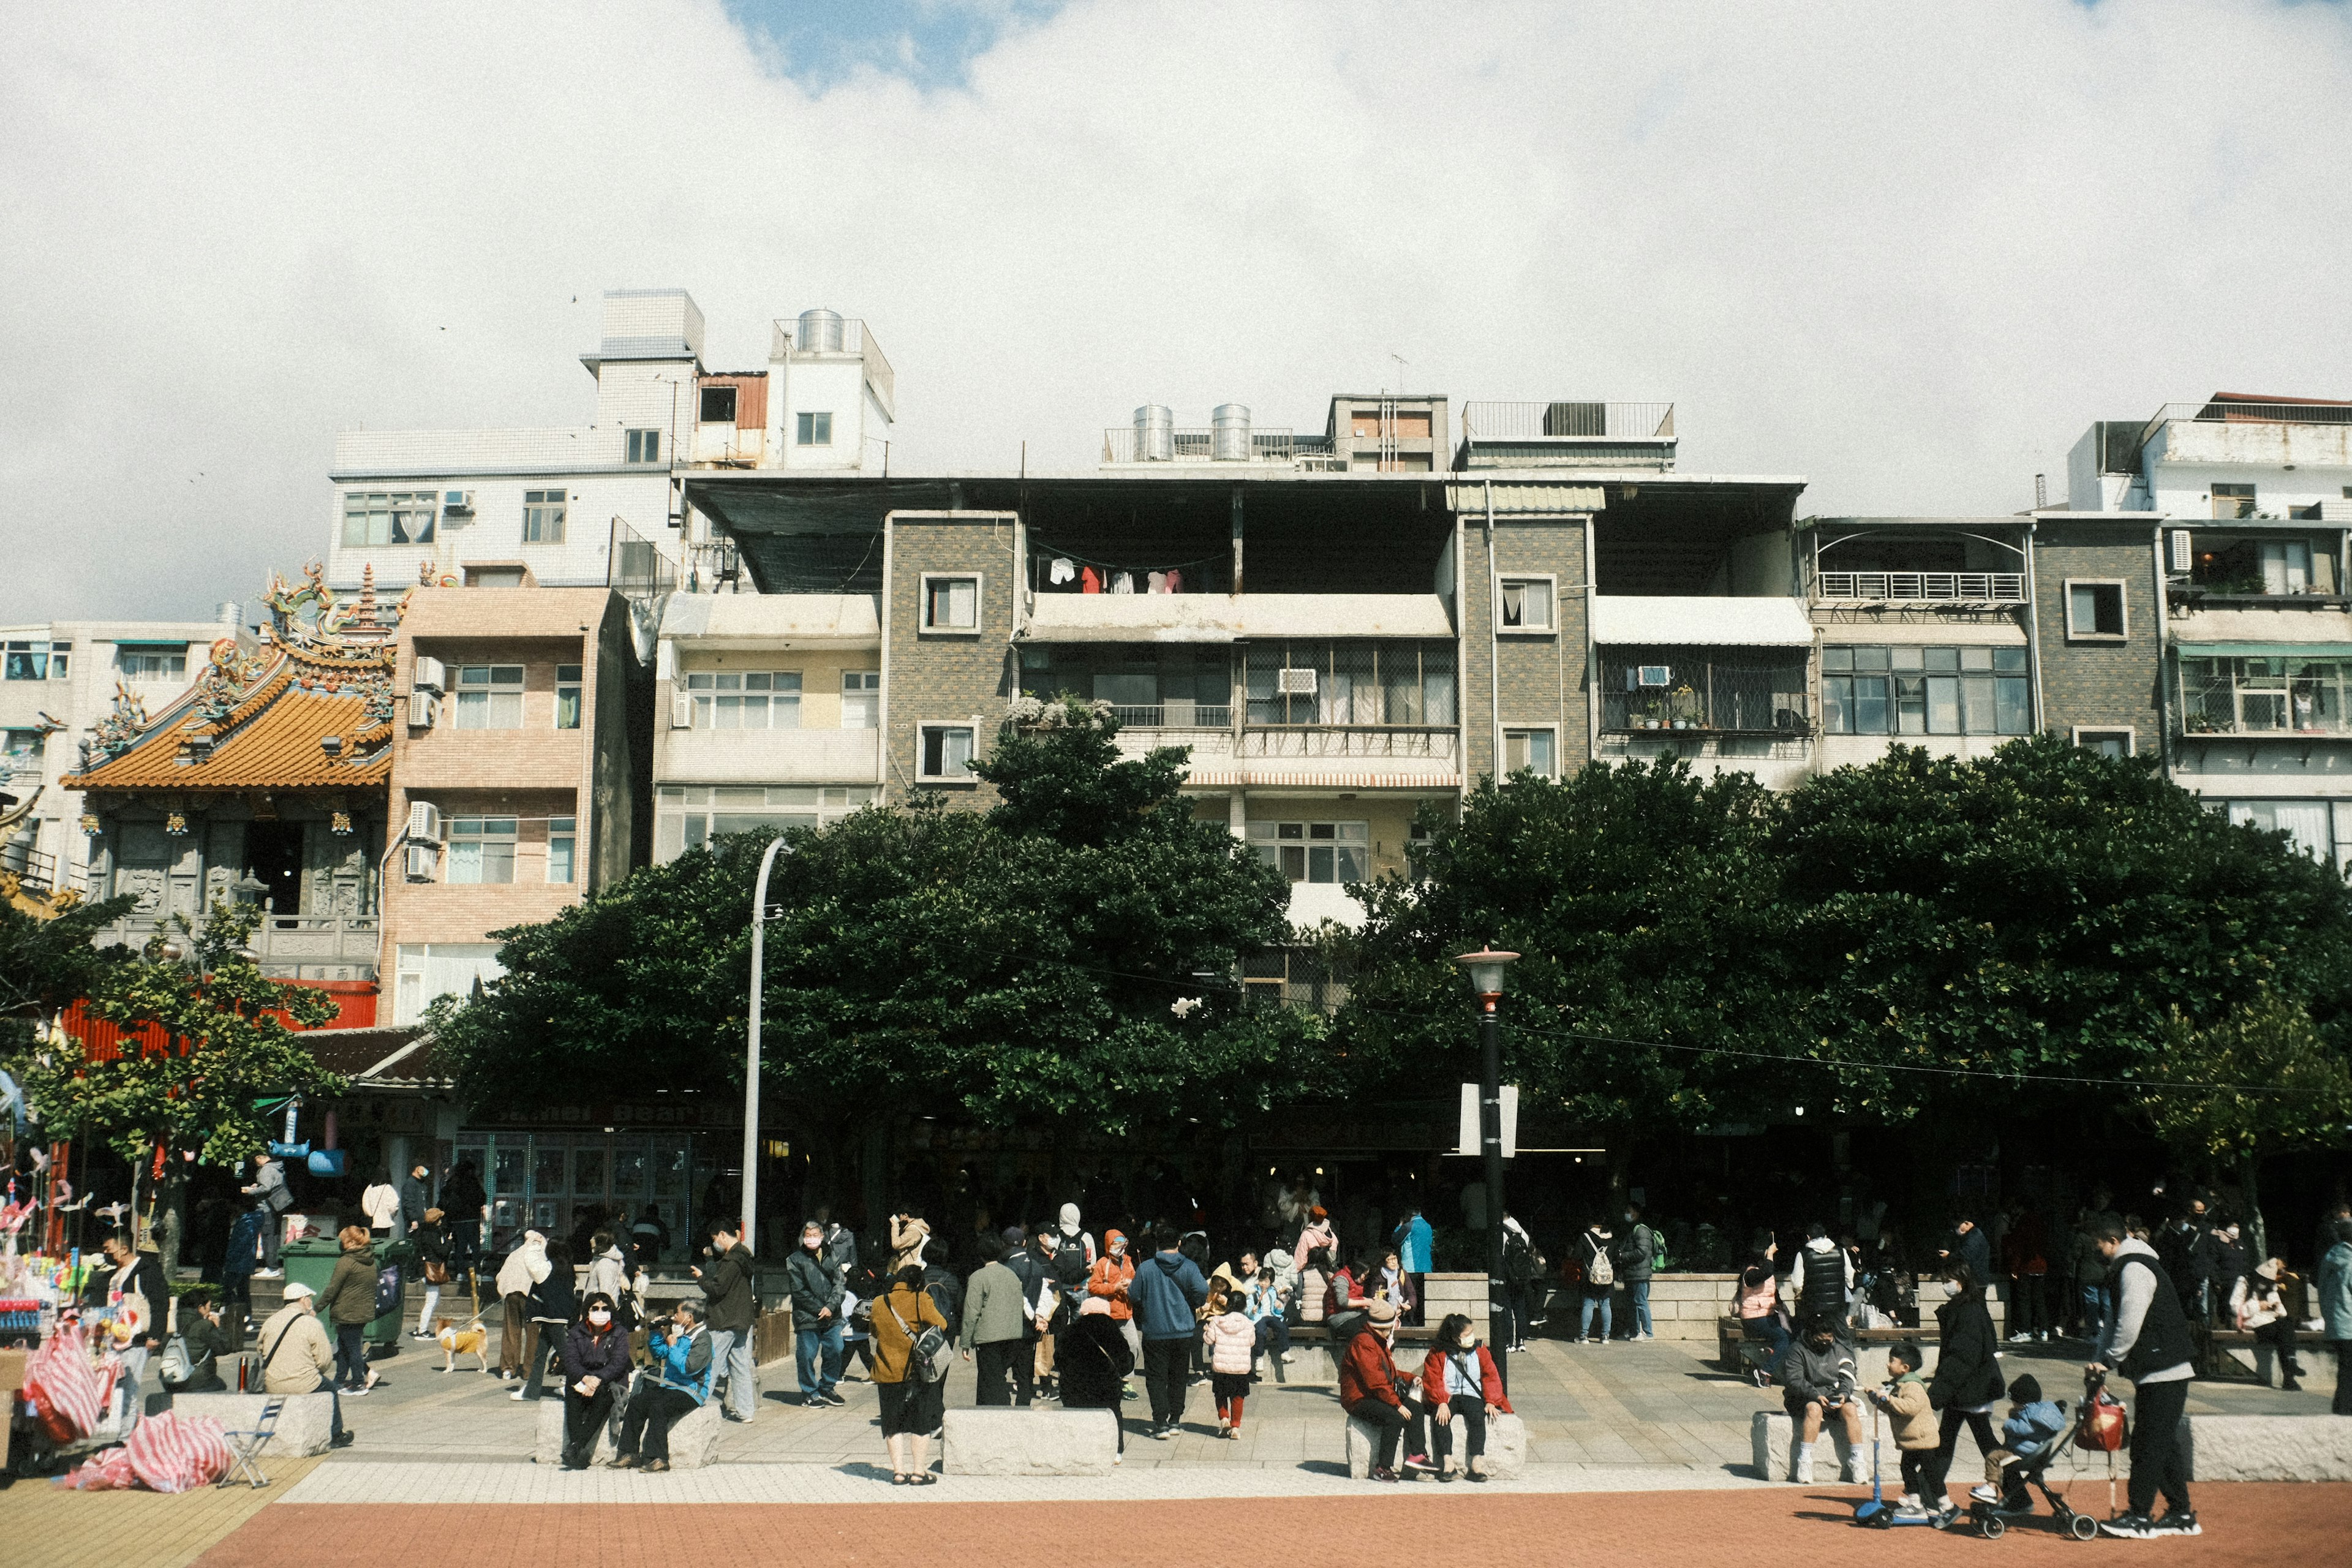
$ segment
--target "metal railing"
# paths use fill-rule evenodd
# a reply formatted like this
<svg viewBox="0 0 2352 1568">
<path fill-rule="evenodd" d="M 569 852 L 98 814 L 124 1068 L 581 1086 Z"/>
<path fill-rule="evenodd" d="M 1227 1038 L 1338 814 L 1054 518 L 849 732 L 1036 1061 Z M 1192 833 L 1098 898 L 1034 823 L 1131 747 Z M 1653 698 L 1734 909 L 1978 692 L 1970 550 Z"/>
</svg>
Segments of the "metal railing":
<svg viewBox="0 0 2352 1568">
<path fill-rule="evenodd" d="M 1320 726 L 1251 727 L 1243 731 L 1238 755 L 1247 758 L 1380 757 L 1451 760 L 1458 755 L 1458 736 L 1455 729 L 1415 726 Z"/>
<path fill-rule="evenodd" d="M 2199 658 L 2187 655 L 2180 658 L 2179 732 L 2189 736 L 2352 736 L 2352 717 L 2347 717 L 2347 663 L 2330 659 Z"/>
<path fill-rule="evenodd" d="M 654 544 L 616 516 L 612 520 L 608 558 L 608 587 L 634 601 L 651 600 L 674 590 L 677 582 L 677 566 Z"/>
<path fill-rule="evenodd" d="M 1825 599 L 1896 602 L 2024 603 L 2024 574 L 2002 573 L 1823 572 L 1819 574 L 1816 597 Z"/>
<path fill-rule="evenodd" d="M 839 348 L 805 349 L 797 343 L 798 319 L 779 319 L 772 321 L 771 361 L 785 361 L 801 354 L 814 353 L 853 354 L 861 357 L 865 377 L 887 413 L 895 420 L 895 373 L 861 318 L 840 319 L 841 342 Z"/>
<path fill-rule="evenodd" d="M 1112 715 L 1123 728 L 1211 729 L 1219 730 L 1230 728 L 1232 721 L 1231 705 L 1176 701 L 1152 705 L 1113 705 Z"/>
<path fill-rule="evenodd" d="M 2147 429 L 2151 432 L 2156 426 L 2174 419 L 2204 423 L 2228 423 L 2352 425 L 2352 403 L 2275 403 L 2208 399 L 2203 401 L 2166 403 L 2150 421 Z"/>
<path fill-rule="evenodd" d="M 1572 441 L 1623 441 L 1670 442 L 1675 440 L 1673 403 L 1530 402 L 1465 402 L 1462 414 L 1462 437 L 1465 443 Z"/>
<path fill-rule="evenodd" d="M 1298 437 L 1286 427 L 1254 427 L 1249 432 L 1250 454 L 1247 458 L 1219 458 L 1213 455 L 1214 432 L 1208 428 L 1180 428 L 1173 431 L 1171 453 L 1166 460 L 1138 457 L 1135 428 L 1129 426 L 1106 427 L 1099 462 L 1106 465 L 1166 461 L 1181 464 L 1242 462 L 1291 465 L 1313 455 L 1328 456 L 1332 449 L 1329 440 L 1322 437 Z"/>
<path fill-rule="evenodd" d="M 1804 692 L 1773 689 L 1767 673 L 1723 670 L 1708 680 L 1671 689 L 1604 690 L 1601 695 L 1601 729 L 1615 732 L 1684 731 L 1722 734 L 1754 734 L 1792 737 L 1810 735 L 1813 730 Z"/>
</svg>

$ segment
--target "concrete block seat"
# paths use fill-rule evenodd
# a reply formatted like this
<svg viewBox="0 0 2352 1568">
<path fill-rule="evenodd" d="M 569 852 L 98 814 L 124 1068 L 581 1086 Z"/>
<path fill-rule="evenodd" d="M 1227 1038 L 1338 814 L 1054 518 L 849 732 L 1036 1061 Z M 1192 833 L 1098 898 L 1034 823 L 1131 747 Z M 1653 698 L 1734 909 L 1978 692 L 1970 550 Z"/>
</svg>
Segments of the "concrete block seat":
<svg viewBox="0 0 2352 1568">
<path fill-rule="evenodd" d="M 331 1446 L 333 1395 L 325 1392 L 288 1395 L 230 1393 L 181 1394 L 172 1396 L 171 1409 L 184 1417 L 211 1416 L 220 1421 L 226 1430 L 251 1430 L 260 1423 L 266 1403 L 274 1398 L 283 1399 L 283 1406 L 275 1425 L 275 1436 L 263 1453 L 264 1468 L 271 1457 L 299 1457 L 328 1453 Z"/>
<path fill-rule="evenodd" d="M 1759 1476 L 1765 1480 L 1789 1479 L 1791 1444 L 1796 1433 L 1796 1422 L 1783 1411 L 1756 1411 L 1751 1417 L 1751 1461 Z M 1827 1421 L 1814 1446 L 1814 1480 L 1825 1484 L 1836 1481 L 1843 1476 L 1850 1455 L 1843 1426 Z M 1872 1452 L 1865 1426 L 1865 1440 L 1850 1450 L 1863 1483 L 1872 1480 Z M 1882 1436 L 1882 1457 L 1889 1475 L 1895 1474 L 1900 1466 L 1891 1442 Z M 1957 1477 L 1981 1470 L 1976 1459 L 1956 1455 L 1952 1474 Z"/>
<path fill-rule="evenodd" d="M 723 1428 L 720 1405 L 716 1396 L 677 1420 L 669 1429 L 668 1458 L 673 1470 L 697 1469 L 716 1463 L 718 1444 Z M 552 1468 L 561 1465 L 566 1400 L 552 1392 L 539 1401 L 533 1456 L 534 1462 Z M 621 1417 L 625 1405 L 625 1396 L 616 1401 L 605 1427 L 599 1433 L 592 1464 L 604 1464 L 615 1456 Z"/>
<path fill-rule="evenodd" d="M 1527 1436 L 1524 1423 L 1517 1415 L 1497 1415 L 1488 1419 L 1481 1467 L 1486 1473 L 1499 1479 L 1513 1479 L 1522 1473 L 1527 1461 Z M 1346 1417 L 1346 1451 L 1349 1474 L 1352 1479 L 1367 1479 L 1379 1441 L 1377 1429 L 1351 1415 Z M 1465 1469 L 1464 1436 L 1457 1422 L 1446 1467 L 1449 1472 L 1459 1474 Z M 1401 1467 L 1404 1457 L 1401 1438 L 1398 1460 Z"/>
<path fill-rule="evenodd" d="M 1013 1407 L 951 1408 L 945 1411 L 942 1452 L 944 1474 L 990 1477 L 1108 1475 L 1118 1461 L 1117 1413 L 1099 1409 L 1066 1409 L 1034 1406 L 1025 1409 Z"/>
<path fill-rule="evenodd" d="M 2199 1482 L 2240 1480 L 2329 1482 L 2352 1481 L 2352 1420 L 2332 1415 L 2269 1415 L 2256 1416 L 2198 1415 L 2189 1418 L 2192 1478 Z"/>
</svg>

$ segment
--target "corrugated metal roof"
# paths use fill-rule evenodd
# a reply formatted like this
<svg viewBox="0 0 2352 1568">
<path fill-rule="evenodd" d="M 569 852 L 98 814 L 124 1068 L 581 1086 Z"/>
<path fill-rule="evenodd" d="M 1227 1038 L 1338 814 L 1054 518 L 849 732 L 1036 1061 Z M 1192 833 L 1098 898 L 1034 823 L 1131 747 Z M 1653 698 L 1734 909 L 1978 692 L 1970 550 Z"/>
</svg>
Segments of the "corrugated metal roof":
<svg viewBox="0 0 2352 1568">
<path fill-rule="evenodd" d="M 1594 643 L 1613 646 L 1811 647 L 1815 634 L 1806 606 L 1795 598 L 1777 597 L 1596 595 L 1591 602 L 1591 625 Z"/>
<path fill-rule="evenodd" d="M 1484 516 L 1490 491 L 1496 514 L 1586 513 L 1603 510 L 1605 491 L 1601 485 L 1496 480 L 1492 483 L 1449 483 L 1449 509 L 1465 516 Z"/>
</svg>

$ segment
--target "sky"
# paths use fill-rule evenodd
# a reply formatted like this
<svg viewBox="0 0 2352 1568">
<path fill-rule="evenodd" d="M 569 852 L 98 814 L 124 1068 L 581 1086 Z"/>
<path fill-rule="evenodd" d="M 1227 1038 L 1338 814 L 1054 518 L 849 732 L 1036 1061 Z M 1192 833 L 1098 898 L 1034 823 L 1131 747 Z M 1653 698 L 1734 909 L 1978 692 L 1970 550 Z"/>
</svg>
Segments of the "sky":
<svg viewBox="0 0 2352 1568">
<path fill-rule="evenodd" d="M 584 425 L 603 289 L 682 285 L 706 313 L 710 369 L 762 367 L 770 320 L 821 305 L 866 320 L 898 373 L 893 468 L 1076 468 L 1140 402 L 1169 403 L 1187 426 L 1237 400 L 1264 426 L 1320 430 L 1329 394 L 1389 388 L 1475 399 L 1674 401 L 1684 470 L 1806 476 L 1805 512 L 2002 513 L 2025 507 L 2088 424 L 2225 390 L 2352 398 L 2352 7 L 2325 0 L 1979 0 L 1948 3 L 1445 5 L 988 0 L 654 0 L 381 5 L 91 5 L 17 9 L 0 69 L 0 623 L 92 616 L 197 616 L 324 552 L 334 500 L 325 470 L 338 430 Z"/>
</svg>

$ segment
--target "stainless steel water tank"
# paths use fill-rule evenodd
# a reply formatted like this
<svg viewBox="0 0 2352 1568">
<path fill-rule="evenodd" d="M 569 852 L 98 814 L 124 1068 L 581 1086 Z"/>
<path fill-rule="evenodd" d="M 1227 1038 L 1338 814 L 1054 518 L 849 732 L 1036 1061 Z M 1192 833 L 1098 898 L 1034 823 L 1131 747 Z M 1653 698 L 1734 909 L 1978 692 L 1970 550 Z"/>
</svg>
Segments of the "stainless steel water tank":
<svg viewBox="0 0 2352 1568">
<path fill-rule="evenodd" d="M 1247 461 L 1252 456 L 1250 409 L 1239 404 L 1226 404 L 1216 406 L 1212 415 L 1212 458 L 1218 461 Z"/>
<path fill-rule="evenodd" d="M 801 353 L 842 353 L 844 342 L 844 319 L 838 312 L 824 309 L 814 309 L 803 311 L 798 318 L 795 343 Z"/>
<path fill-rule="evenodd" d="M 216 621 L 222 626 L 233 628 L 241 628 L 243 624 L 243 608 L 240 601 L 221 601 L 216 604 Z"/>
<path fill-rule="evenodd" d="M 1174 429 L 1172 410 L 1165 405 L 1149 405 L 1137 408 L 1134 413 L 1135 458 L 1139 461 L 1164 462 L 1172 460 L 1174 450 Z"/>
</svg>

